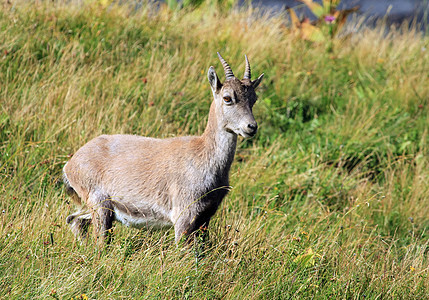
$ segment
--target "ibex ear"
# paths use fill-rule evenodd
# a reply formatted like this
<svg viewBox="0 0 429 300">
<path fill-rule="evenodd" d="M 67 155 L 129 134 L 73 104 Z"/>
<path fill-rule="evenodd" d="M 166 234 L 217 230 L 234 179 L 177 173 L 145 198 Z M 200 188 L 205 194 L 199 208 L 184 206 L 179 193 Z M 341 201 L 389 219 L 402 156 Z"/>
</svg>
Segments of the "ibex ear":
<svg viewBox="0 0 429 300">
<path fill-rule="evenodd" d="M 264 73 L 262 73 L 256 80 L 252 81 L 252 85 L 255 90 L 258 87 L 262 80 L 264 76 Z"/>
<path fill-rule="evenodd" d="M 208 79 L 211 86 L 213 92 L 219 92 L 222 87 L 222 85 L 217 75 L 213 66 L 211 66 L 208 71 Z"/>
</svg>

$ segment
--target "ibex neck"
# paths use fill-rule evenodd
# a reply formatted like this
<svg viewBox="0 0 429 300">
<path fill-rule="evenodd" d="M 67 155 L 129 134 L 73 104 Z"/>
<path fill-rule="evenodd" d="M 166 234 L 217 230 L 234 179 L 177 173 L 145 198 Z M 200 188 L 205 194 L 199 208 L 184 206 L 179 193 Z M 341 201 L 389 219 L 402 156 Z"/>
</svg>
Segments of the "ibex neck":
<svg viewBox="0 0 429 300">
<path fill-rule="evenodd" d="M 218 111 L 217 113 L 215 103 L 213 100 L 210 109 L 207 126 L 202 136 L 205 145 L 204 149 L 205 155 L 204 155 L 207 159 L 209 165 L 207 167 L 211 168 L 214 171 L 226 172 L 226 177 L 233 160 L 236 151 L 237 137 L 236 133 L 227 132 L 217 117 Z"/>
</svg>

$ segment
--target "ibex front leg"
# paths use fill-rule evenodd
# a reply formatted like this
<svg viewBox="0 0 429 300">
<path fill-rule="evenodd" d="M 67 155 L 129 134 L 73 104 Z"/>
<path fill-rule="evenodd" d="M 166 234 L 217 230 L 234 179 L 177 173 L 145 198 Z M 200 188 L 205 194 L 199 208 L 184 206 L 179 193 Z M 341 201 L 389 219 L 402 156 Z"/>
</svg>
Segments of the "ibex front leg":
<svg viewBox="0 0 429 300">
<path fill-rule="evenodd" d="M 200 240 L 204 241 L 207 239 L 208 233 L 207 229 L 209 225 L 210 219 L 214 214 L 218 206 L 214 205 L 205 208 L 202 212 L 189 212 L 180 216 L 174 225 L 175 229 L 175 235 L 176 243 L 183 239 L 189 242 L 191 241 L 190 236 L 193 235 Z"/>
<path fill-rule="evenodd" d="M 175 225 L 175 237 L 176 243 L 177 243 L 183 240 L 184 241 L 189 242 L 191 241 L 190 236 L 193 234 L 199 235 L 200 234 L 199 229 L 202 229 L 202 231 L 205 231 L 209 224 L 209 219 L 205 222 L 200 223 L 200 222 L 196 223 L 196 222 L 191 223 L 192 218 L 182 218 L 178 220 L 178 221 Z"/>
</svg>

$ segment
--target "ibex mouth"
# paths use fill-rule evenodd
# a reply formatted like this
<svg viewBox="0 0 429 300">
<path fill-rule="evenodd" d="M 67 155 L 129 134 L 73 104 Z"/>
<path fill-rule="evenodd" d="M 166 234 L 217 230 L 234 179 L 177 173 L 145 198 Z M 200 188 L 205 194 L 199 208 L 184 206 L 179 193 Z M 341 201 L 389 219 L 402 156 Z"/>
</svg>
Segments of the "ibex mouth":
<svg viewBox="0 0 429 300">
<path fill-rule="evenodd" d="M 243 138 L 252 138 L 256 135 L 257 131 L 257 130 L 252 131 L 250 132 L 242 130 L 241 129 L 240 134 Z"/>
</svg>

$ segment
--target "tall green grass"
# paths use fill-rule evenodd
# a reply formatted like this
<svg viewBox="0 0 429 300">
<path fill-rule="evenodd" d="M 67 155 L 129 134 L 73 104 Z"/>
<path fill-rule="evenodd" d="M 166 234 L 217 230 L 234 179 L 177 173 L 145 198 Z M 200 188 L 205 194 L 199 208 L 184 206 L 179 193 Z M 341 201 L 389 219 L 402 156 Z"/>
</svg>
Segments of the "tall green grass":
<svg viewBox="0 0 429 300">
<path fill-rule="evenodd" d="M 310 297 L 328 299 L 426 298 L 429 293 L 429 163 L 428 159 L 429 39 L 415 31 L 402 28 L 385 32 L 384 28 L 364 29 L 343 41 L 337 41 L 332 54 L 324 46 L 295 39 L 284 24 L 284 18 L 255 17 L 254 10 L 230 11 L 203 4 L 197 9 L 176 11 L 144 5 L 140 8 L 81 4 L 4 4 L 0 11 L 0 299 L 40 298 L 49 299 L 187 298 L 204 299 L 233 298 L 281 299 Z M 160 137 L 201 134 L 204 129 L 212 96 L 205 74 L 211 64 L 222 74 L 216 51 L 220 51 L 238 75 L 244 71 L 244 53 L 250 57 L 253 74 L 266 73 L 254 112 L 260 128 L 257 138 L 240 141 L 231 175 L 232 190 L 213 219 L 210 229 L 211 245 L 201 259 L 192 250 L 175 247 L 173 231 L 138 231 L 117 225 L 114 230 L 114 240 L 108 251 L 101 252 L 92 242 L 82 246 L 76 242 L 65 223 L 65 217 L 76 209 L 64 192 L 60 178 L 62 166 L 79 147 L 99 134 L 126 133 Z"/>
</svg>

